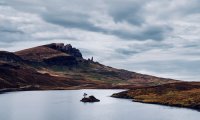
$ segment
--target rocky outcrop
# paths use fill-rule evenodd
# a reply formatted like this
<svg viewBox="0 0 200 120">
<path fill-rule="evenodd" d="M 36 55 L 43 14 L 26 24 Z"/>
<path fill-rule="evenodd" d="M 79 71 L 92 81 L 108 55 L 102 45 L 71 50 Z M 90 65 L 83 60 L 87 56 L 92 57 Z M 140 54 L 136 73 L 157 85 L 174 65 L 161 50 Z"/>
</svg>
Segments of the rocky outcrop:
<svg viewBox="0 0 200 120">
<path fill-rule="evenodd" d="M 132 97 L 128 95 L 128 91 L 124 91 L 119 93 L 113 93 L 115 94 L 111 95 L 111 97 L 118 98 L 128 99 L 132 99 Z"/>
<path fill-rule="evenodd" d="M 64 43 L 51 43 L 53 44 L 45 45 L 45 46 L 50 48 L 55 49 L 60 51 L 71 55 L 77 58 L 83 58 L 81 52 L 77 49 L 72 47 L 71 44 L 64 45 Z"/>
<path fill-rule="evenodd" d="M 81 100 L 81 102 L 99 102 L 101 101 L 93 96 L 88 96 L 90 97 L 86 97 Z"/>
<path fill-rule="evenodd" d="M 54 57 L 43 60 L 43 62 L 44 62 L 49 65 L 61 65 L 70 66 L 74 66 L 78 64 L 78 63 L 75 57 L 73 56 L 56 56 L 58 57 Z"/>
</svg>

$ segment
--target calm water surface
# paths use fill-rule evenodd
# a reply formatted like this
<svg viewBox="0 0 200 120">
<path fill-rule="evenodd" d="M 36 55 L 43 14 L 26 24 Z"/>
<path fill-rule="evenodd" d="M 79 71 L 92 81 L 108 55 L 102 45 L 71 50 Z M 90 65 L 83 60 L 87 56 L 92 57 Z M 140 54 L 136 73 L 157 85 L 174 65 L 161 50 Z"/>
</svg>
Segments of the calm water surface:
<svg viewBox="0 0 200 120">
<path fill-rule="evenodd" d="M 123 90 L 67 90 L 65 91 L 37 91 L 17 92 L 9 93 L 0 95 L 0 120 L 200 120 L 200 112 L 193 110 L 181 108 L 161 106 L 159 105 L 144 104 L 140 103 L 131 102 L 131 100 L 118 99 L 109 97 L 112 94 Z M 94 95 L 102 101 L 98 103 L 81 103 L 79 100 L 81 99 L 84 92 L 88 93 L 90 95 Z"/>
</svg>

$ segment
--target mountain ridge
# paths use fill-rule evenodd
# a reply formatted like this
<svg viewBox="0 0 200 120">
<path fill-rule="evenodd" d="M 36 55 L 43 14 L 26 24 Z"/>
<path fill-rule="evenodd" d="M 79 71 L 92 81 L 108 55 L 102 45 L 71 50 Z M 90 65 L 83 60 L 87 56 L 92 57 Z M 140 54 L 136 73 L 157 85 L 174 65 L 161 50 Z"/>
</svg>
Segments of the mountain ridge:
<svg viewBox="0 0 200 120">
<path fill-rule="evenodd" d="M 83 58 L 82 53 L 78 49 L 73 47 L 69 44 L 64 45 L 63 43 L 52 43 L 48 44 L 34 47 L 15 52 L 0 52 L 0 71 L 2 71 L 0 75 L 0 82 L 6 87 L 1 86 L 1 88 L 5 88 L 14 86 L 15 88 L 19 88 L 25 86 L 41 86 L 37 89 L 61 89 L 94 88 L 130 88 L 140 86 L 153 86 L 157 85 L 170 83 L 179 82 L 179 81 L 171 79 L 155 77 L 156 76 L 146 75 L 142 74 L 125 70 L 118 69 L 103 65 L 99 63 L 89 59 L 87 60 Z"/>
</svg>

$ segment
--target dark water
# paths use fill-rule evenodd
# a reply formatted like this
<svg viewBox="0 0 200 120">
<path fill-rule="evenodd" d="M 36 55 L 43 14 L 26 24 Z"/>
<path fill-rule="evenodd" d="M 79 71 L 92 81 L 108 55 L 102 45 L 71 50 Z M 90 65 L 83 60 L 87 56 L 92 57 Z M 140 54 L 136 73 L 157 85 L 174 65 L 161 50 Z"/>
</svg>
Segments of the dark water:
<svg viewBox="0 0 200 120">
<path fill-rule="evenodd" d="M 130 100 L 119 99 L 108 97 L 112 94 L 121 91 L 119 90 L 71 90 L 69 91 L 39 91 L 17 92 L 9 93 L 0 95 L 0 120 L 200 120 L 200 112 L 193 110 L 181 108 L 161 106 L 159 105 L 154 105 L 138 103 L 131 102 Z M 90 95 L 94 95 L 102 101 L 98 103 L 83 103 L 79 102 L 84 92 L 88 93 Z"/>
</svg>

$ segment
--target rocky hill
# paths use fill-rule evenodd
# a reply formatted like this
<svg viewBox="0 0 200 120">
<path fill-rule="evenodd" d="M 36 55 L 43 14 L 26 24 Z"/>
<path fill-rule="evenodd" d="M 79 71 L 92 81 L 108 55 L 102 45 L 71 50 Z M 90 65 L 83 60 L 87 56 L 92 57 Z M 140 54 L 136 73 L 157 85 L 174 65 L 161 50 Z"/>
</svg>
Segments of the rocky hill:
<svg viewBox="0 0 200 120">
<path fill-rule="evenodd" d="M 91 88 L 131 88 L 141 86 L 154 86 L 169 83 L 180 82 L 175 80 L 156 77 L 155 76 L 145 75 L 137 73 L 124 70 L 117 69 L 107 66 L 101 64 L 92 60 L 88 59 L 84 59 L 80 51 L 69 44 L 65 45 L 62 43 L 54 43 L 27 49 L 15 52 L 16 53 L 6 52 L 4 51 L 0 52 L 0 88 L 22 88 L 28 86 L 34 89 L 68 89 Z"/>
<path fill-rule="evenodd" d="M 55 50 L 60 51 L 75 57 L 77 58 L 81 58 L 82 59 L 83 58 L 81 52 L 77 49 L 72 47 L 71 44 L 64 45 L 64 43 L 54 43 L 47 45 L 43 45 L 49 48 L 51 48 Z"/>
</svg>

